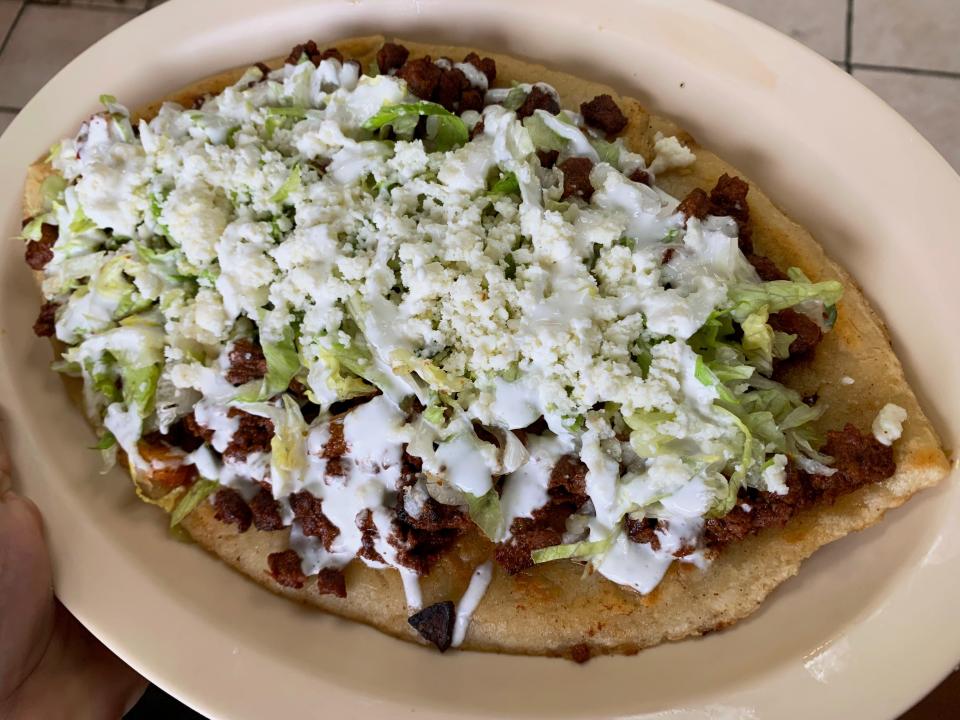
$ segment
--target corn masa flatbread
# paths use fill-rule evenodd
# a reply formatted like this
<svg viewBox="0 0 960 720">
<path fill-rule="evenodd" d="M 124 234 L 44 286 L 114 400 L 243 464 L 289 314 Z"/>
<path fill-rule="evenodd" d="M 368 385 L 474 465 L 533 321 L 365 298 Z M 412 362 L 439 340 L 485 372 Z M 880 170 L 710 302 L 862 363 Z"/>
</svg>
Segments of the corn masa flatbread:
<svg viewBox="0 0 960 720">
<path fill-rule="evenodd" d="M 897 471 L 890 479 L 863 487 L 831 504 L 802 512 L 781 529 L 771 529 L 726 547 L 705 572 L 676 562 L 654 592 L 643 597 L 569 562 L 546 563 L 512 577 L 496 567 L 492 582 L 471 621 L 463 649 L 550 656 L 630 653 L 669 640 L 678 640 L 723 628 L 751 614 L 775 587 L 798 572 L 802 561 L 823 545 L 878 522 L 886 512 L 947 475 L 948 464 L 935 433 L 907 383 L 883 325 L 850 276 L 827 257 L 817 242 L 750 182 L 749 201 L 755 246 L 782 267 L 799 266 L 812 280 L 838 279 L 846 289 L 833 331 L 825 335 L 814 361 L 794 371 L 788 383 L 803 394 L 817 392 L 829 408 L 819 423 L 825 428 L 841 427 L 848 422 L 867 428 L 883 404 L 894 401 L 909 414 L 902 437 L 894 446 Z M 252 528 L 243 533 L 215 519 L 212 506 L 203 502 L 181 525 L 197 543 L 269 590 L 347 618 L 363 622 L 402 639 L 423 642 L 409 624 L 403 587 L 397 572 L 376 570 L 354 560 L 346 570 L 349 593 L 345 599 L 320 594 L 312 583 L 299 590 L 279 586 L 267 572 L 267 554 L 286 549 L 289 530 L 267 533 Z M 660 174 L 657 183 L 675 197 L 683 197 L 693 188 L 711 188 L 721 174 L 744 176 L 666 119 L 649 114 L 639 102 L 619 95 L 609 87 L 499 54 L 481 52 L 497 61 L 497 86 L 508 86 L 513 82 L 548 82 L 560 92 L 563 107 L 575 107 L 601 93 L 610 93 L 630 120 L 623 137 L 630 148 L 650 159 L 656 132 L 679 136 L 697 155 L 693 166 Z M 424 604 L 461 597 L 476 566 L 492 553 L 492 544 L 475 531 L 464 537 L 421 582 Z M 225 71 L 165 97 L 188 107 L 195 98 L 219 91 L 239 78 L 243 69 Z M 367 68 L 384 39 L 379 36 L 328 43 Z M 24 217 L 30 217 L 38 204 L 39 184 L 51 168 L 43 161 L 31 167 L 25 192 Z M 472 49 L 398 41 L 411 50 L 411 56 L 462 57 Z M 151 118 L 163 100 L 141 109 L 137 116 Z M 136 479 L 150 493 L 149 477 Z M 847 375 L 856 379 L 855 386 L 840 383 Z"/>
</svg>

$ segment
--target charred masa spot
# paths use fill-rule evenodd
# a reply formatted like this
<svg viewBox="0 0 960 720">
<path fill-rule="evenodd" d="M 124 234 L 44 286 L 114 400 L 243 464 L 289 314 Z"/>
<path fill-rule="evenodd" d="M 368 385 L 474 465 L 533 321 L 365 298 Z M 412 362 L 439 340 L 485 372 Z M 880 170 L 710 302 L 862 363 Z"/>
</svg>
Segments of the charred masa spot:
<svg viewBox="0 0 960 720">
<path fill-rule="evenodd" d="M 579 664 L 582 664 L 590 660 L 592 655 L 590 647 L 584 643 L 580 643 L 570 648 L 570 656 L 573 661 Z"/>
<path fill-rule="evenodd" d="M 455 610 L 453 601 L 446 600 L 426 607 L 408 618 L 408 622 L 423 638 L 437 647 L 441 652 L 445 652 L 451 645 L 455 618 Z"/>
</svg>

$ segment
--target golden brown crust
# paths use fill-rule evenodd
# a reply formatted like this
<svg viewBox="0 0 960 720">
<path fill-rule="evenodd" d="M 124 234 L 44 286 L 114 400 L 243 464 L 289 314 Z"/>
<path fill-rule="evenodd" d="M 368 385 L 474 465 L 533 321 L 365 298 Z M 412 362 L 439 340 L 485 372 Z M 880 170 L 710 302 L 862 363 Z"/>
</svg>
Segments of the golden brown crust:
<svg viewBox="0 0 960 720">
<path fill-rule="evenodd" d="M 884 327 L 850 276 L 827 258 L 818 243 L 751 183 L 749 198 L 756 248 L 783 267 L 797 266 L 813 279 L 837 278 L 847 287 L 834 331 L 825 337 L 813 363 L 793 372 L 789 383 L 806 394 L 817 391 L 830 407 L 821 422 L 824 427 L 841 427 L 846 421 L 866 429 L 882 405 L 893 401 L 909 411 L 903 437 L 895 444 L 896 474 L 884 482 L 862 488 L 834 504 L 803 512 L 782 529 L 772 529 L 726 548 L 706 571 L 676 565 L 653 594 L 643 597 L 567 562 L 551 563 L 512 577 L 496 570 L 489 590 L 473 618 L 464 647 L 468 649 L 538 655 L 584 654 L 631 653 L 652 645 L 724 628 L 750 614 L 776 586 L 797 572 L 803 560 L 821 546 L 878 521 L 884 513 L 945 476 L 949 468 L 936 435 L 907 384 Z M 312 580 L 301 591 L 278 586 L 267 573 L 267 554 L 286 548 L 287 531 L 264 533 L 251 528 L 244 535 L 214 519 L 212 507 L 204 504 L 184 521 L 184 527 L 199 544 L 268 589 L 409 640 L 419 640 L 408 624 L 403 592 L 397 572 L 373 570 L 355 561 L 347 570 L 348 598 L 319 594 Z M 480 53 L 496 59 L 499 86 L 516 81 L 547 81 L 558 89 L 567 108 L 606 92 L 613 96 L 630 120 L 624 136 L 629 146 L 649 158 L 655 133 L 676 134 L 695 151 L 698 160 L 691 168 L 661 174 L 657 182 L 678 198 L 695 187 L 710 188 L 722 173 L 743 176 L 666 119 L 649 115 L 638 101 L 618 96 L 611 88 L 494 53 Z M 490 554 L 490 544 L 475 534 L 464 539 L 422 583 L 425 603 L 460 598 L 474 567 Z M 169 97 L 186 106 L 203 93 L 216 92 L 243 73 L 233 69 L 197 83 Z M 335 43 L 345 56 L 357 58 L 366 68 L 383 38 L 369 37 Z M 413 55 L 463 57 L 470 49 L 404 42 Z M 38 184 L 47 170 L 42 162 L 32 167 L 25 193 L 25 216 L 36 205 Z M 159 101 L 138 113 L 147 118 L 158 110 Z M 844 375 L 856 379 L 854 386 L 840 383 Z"/>
</svg>

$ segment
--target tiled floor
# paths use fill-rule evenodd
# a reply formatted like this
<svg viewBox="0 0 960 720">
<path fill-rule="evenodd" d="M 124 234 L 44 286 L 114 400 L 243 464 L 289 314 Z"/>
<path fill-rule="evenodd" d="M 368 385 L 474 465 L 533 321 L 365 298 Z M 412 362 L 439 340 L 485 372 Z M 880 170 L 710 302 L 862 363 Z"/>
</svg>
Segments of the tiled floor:
<svg viewBox="0 0 960 720">
<path fill-rule="evenodd" d="M 913 123 L 956 169 L 960 170 L 960 17 L 960 0 L 722 0 L 727 4 L 786 33 L 845 68 Z M 69 60 L 105 34 L 163 0 L 0 0 L 0 133 L 35 92 Z M 955 711 L 960 693 L 960 680 L 954 676 L 905 717 L 911 720 L 946 717 Z M 163 710 L 164 717 L 183 718 L 199 716 L 178 712 L 156 691 L 144 703 Z M 129 717 L 150 717 L 150 709 L 142 705 Z"/>
</svg>

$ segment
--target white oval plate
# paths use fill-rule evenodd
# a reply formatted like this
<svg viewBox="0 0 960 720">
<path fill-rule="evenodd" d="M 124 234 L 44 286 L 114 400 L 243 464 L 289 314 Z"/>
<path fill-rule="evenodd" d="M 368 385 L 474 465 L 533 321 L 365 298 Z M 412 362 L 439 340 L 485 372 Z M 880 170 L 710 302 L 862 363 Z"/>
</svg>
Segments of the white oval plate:
<svg viewBox="0 0 960 720">
<path fill-rule="evenodd" d="M 442 656 L 278 599 L 192 546 L 170 540 L 158 512 L 138 502 L 120 471 L 101 477 L 89 431 L 48 366 L 51 350 L 29 332 L 39 302 L 18 243 L 10 241 L 0 256 L 0 396 L 21 489 L 36 499 L 45 514 L 54 555 L 57 593 L 74 614 L 120 656 L 161 687 L 211 717 L 235 720 L 320 713 L 346 717 L 416 714 L 423 719 L 458 716 L 573 717 L 889 718 L 898 714 L 930 689 L 960 658 L 960 625 L 955 618 L 960 585 L 960 491 L 953 479 L 915 499 L 878 526 L 821 550 L 752 617 L 731 630 L 626 657 L 600 658 L 582 666 L 555 660 L 462 653 Z M 922 401 L 950 447 L 958 435 L 960 333 L 956 332 L 960 254 L 954 216 L 960 205 L 960 181 L 941 157 L 891 109 L 827 61 L 751 19 L 706 1 L 488 0 L 484 2 L 295 0 L 175 0 L 129 23 L 81 55 L 41 90 L 0 138 L 1 222 L 7 238 L 19 228 L 19 196 L 25 167 L 57 139 L 72 133 L 106 91 L 134 107 L 217 70 L 282 54 L 295 42 L 381 32 L 501 50 L 618 86 L 677 119 L 693 134 L 756 180 L 853 272 L 893 330 L 894 344 Z"/>
</svg>

